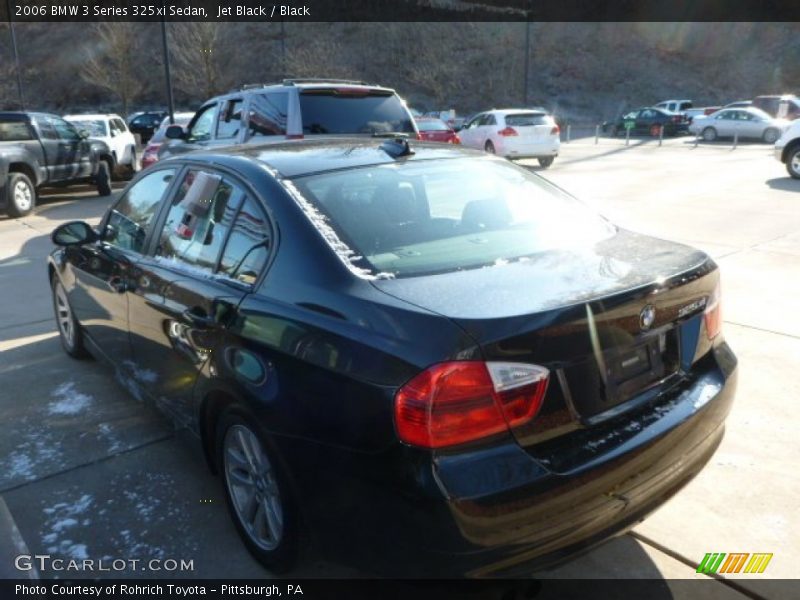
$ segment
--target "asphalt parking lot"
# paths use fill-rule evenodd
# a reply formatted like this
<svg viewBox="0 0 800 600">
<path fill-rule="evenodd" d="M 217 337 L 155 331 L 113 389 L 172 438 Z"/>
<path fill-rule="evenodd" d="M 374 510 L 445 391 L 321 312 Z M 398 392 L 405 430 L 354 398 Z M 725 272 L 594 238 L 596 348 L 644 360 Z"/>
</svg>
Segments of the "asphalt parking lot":
<svg viewBox="0 0 800 600">
<path fill-rule="evenodd" d="M 796 438 L 800 417 L 795 408 L 800 389 L 800 182 L 790 179 L 767 145 L 718 143 L 694 148 L 689 138 L 632 141 L 601 139 L 597 146 L 591 138 L 565 144 L 553 167 L 542 173 L 623 227 L 700 247 L 710 253 L 722 268 L 724 333 L 740 362 L 738 395 L 722 445 L 706 469 L 684 490 L 633 531 L 553 571 L 531 575 L 549 577 L 702 578 L 694 570 L 706 552 L 766 552 L 775 554 L 762 578 L 793 578 L 800 553 L 800 479 Z M 0 523 L 13 522 L 30 553 L 79 558 L 166 558 L 194 560 L 194 571 L 167 574 L 171 577 L 259 578 L 268 575 L 245 551 L 228 516 L 218 480 L 209 474 L 192 437 L 174 429 L 152 408 L 133 399 L 107 369 L 92 361 L 76 362 L 61 352 L 53 319 L 44 259 L 51 248 L 49 234 L 57 224 L 78 218 L 96 223 L 114 197 L 98 198 L 91 190 L 44 193 L 35 214 L 17 221 L 0 215 L 0 420 L 7 425 L 0 437 Z M 741 599 L 745 590 L 782 598 L 779 588 L 753 587 L 754 575 L 728 575 L 734 582 L 717 581 L 716 596 Z M 310 554 L 293 576 L 346 577 L 360 574 Z M 153 577 L 161 574 L 129 570 L 116 575 Z M 6 565 L 0 565 L 0 574 L 12 574 Z"/>
</svg>

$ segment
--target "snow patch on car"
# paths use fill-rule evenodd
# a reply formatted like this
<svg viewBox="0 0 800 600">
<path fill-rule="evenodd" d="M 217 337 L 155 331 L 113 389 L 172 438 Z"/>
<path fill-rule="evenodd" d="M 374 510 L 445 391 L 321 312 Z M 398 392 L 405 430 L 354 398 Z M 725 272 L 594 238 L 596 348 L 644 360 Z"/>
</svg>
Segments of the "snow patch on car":
<svg viewBox="0 0 800 600">
<path fill-rule="evenodd" d="M 79 414 L 89 407 L 93 400 L 91 396 L 80 392 L 75 389 L 76 384 L 73 382 L 66 382 L 57 387 L 50 395 L 56 400 L 49 404 L 47 410 L 48 414 L 60 416 L 74 416 Z"/>
</svg>

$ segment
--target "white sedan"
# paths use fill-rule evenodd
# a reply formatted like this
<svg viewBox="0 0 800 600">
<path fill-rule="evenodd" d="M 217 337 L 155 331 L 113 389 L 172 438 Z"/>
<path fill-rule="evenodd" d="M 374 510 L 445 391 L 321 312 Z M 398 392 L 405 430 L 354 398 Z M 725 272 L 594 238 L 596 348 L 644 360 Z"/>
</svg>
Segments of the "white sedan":
<svg viewBox="0 0 800 600">
<path fill-rule="evenodd" d="M 726 108 L 705 116 L 695 117 L 689 127 L 689 131 L 696 135 L 701 135 L 705 141 L 712 141 L 722 137 L 732 138 L 731 137 L 760 139 L 767 143 L 775 143 L 789 126 L 790 122 L 784 119 L 776 119 L 760 109 L 752 107 L 744 108 Z"/>
<path fill-rule="evenodd" d="M 115 114 L 83 114 L 81 115 L 67 115 L 63 118 L 72 123 L 78 131 L 86 131 L 90 138 L 100 140 L 106 143 L 111 150 L 115 162 L 112 169 L 116 172 L 122 166 L 131 175 L 139 170 L 139 162 L 136 155 L 136 140 L 121 117 Z"/>
<path fill-rule="evenodd" d="M 552 164 L 560 149 L 560 129 L 551 116 L 541 111 L 521 109 L 489 110 L 473 116 L 458 132 L 462 145 L 482 150 L 511 159 L 536 158 L 542 167 L 547 168 Z"/>
</svg>

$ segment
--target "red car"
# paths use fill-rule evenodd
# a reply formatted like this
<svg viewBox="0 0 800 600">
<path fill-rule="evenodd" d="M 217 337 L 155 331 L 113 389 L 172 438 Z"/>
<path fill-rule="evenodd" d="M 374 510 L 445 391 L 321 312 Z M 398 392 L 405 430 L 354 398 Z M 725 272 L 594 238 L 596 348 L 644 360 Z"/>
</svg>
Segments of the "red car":
<svg viewBox="0 0 800 600">
<path fill-rule="evenodd" d="M 433 141 L 446 143 L 461 144 L 460 139 L 454 130 L 450 126 L 440 119 L 436 118 L 417 118 L 416 122 L 419 132 L 419 139 L 429 141 Z"/>
</svg>

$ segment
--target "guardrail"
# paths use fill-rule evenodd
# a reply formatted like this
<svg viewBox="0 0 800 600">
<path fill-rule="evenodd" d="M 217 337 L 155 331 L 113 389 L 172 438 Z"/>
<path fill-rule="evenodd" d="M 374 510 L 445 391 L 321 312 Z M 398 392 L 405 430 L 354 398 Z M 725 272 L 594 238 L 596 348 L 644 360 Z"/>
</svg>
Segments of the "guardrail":
<svg viewBox="0 0 800 600">
<path fill-rule="evenodd" d="M 600 137 L 609 137 L 614 140 L 618 138 L 604 131 L 601 124 L 571 123 L 565 123 L 561 128 L 560 138 L 563 143 L 567 144 L 575 140 L 593 139 L 595 145 L 600 144 Z M 658 136 L 652 135 L 650 137 L 657 140 L 659 147 L 663 146 L 665 132 L 665 128 L 663 125 L 658 128 Z M 629 146 L 632 134 L 630 129 L 625 128 L 624 145 Z M 735 151 L 739 144 L 739 136 L 737 132 L 733 137 L 730 149 Z M 695 149 L 703 139 L 699 133 L 694 136 L 693 145 Z M 722 146 L 721 144 L 715 144 L 716 148 Z"/>
</svg>

